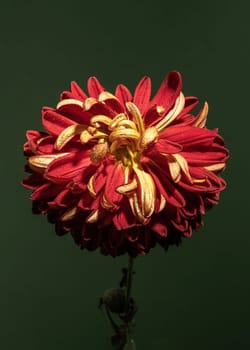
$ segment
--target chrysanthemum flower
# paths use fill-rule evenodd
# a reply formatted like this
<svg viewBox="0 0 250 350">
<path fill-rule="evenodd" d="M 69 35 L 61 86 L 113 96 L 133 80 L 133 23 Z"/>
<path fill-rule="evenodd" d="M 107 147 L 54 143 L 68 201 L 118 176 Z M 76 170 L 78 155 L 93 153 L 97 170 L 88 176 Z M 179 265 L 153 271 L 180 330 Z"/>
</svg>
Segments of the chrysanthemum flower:
<svg viewBox="0 0 250 350">
<path fill-rule="evenodd" d="M 182 237 L 190 237 L 193 230 L 198 230 L 202 222 L 202 215 L 218 201 L 220 192 L 225 188 L 225 182 L 218 174 L 225 168 L 228 152 L 217 129 L 209 130 L 205 127 L 208 110 L 206 101 L 197 116 L 190 113 L 199 104 L 196 97 L 185 97 L 182 91 L 182 82 L 180 73 L 172 71 L 165 78 L 155 96 L 151 99 L 151 81 L 149 77 L 142 78 L 132 95 L 125 85 L 118 85 L 114 94 L 107 92 L 95 77 L 88 78 L 88 95 L 73 81 L 69 91 L 63 92 L 56 108 L 44 107 L 42 111 L 42 122 L 45 132 L 28 131 L 24 151 L 28 158 L 27 171 L 32 174 L 23 180 L 23 185 L 33 191 L 31 198 L 34 212 L 47 214 L 50 221 L 55 223 L 57 234 L 71 233 L 76 243 L 82 248 L 93 250 L 99 248 L 102 253 L 116 256 L 127 252 L 133 256 L 146 253 L 157 243 L 166 248 L 171 244 L 178 244 Z"/>
</svg>

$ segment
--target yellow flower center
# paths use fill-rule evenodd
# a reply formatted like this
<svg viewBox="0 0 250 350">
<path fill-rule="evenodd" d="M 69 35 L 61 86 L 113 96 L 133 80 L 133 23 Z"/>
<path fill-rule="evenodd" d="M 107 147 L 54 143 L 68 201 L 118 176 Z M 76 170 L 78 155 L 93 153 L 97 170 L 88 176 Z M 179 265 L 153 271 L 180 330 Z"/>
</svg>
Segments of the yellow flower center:
<svg viewBox="0 0 250 350">
<path fill-rule="evenodd" d="M 105 157 L 107 153 L 111 154 L 125 167 L 132 167 L 136 164 L 139 164 L 142 151 L 150 142 L 156 141 L 158 134 L 156 127 L 150 127 L 145 130 L 143 120 L 140 112 L 136 106 L 131 101 L 126 104 L 129 116 L 125 113 L 121 113 L 112 118 L 105 115 L 96 115 L 91 118 L 90 125 L 72 125 L 62 131 L 59 135 L 55 143 L 55 148 L 60 151 L 74 136 L 79 135 L 82 143 L 94 142 L 95 144 L 92 149 L 91 156 L 92 161 L 97 164 L 101 162 Z"/>
</svg>

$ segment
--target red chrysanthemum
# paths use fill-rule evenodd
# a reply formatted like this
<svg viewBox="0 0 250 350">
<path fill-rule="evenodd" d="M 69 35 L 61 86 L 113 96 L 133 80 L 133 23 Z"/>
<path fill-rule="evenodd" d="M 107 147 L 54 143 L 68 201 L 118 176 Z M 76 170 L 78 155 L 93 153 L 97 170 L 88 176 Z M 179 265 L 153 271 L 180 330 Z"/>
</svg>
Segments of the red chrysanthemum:
<svg viewBox="0 0 250 350">
<path fill-rule="evenodd" d="M 145 77 L 138 83 L 133 96 L 125 85 L 118 85 L 114 95 L 106 91 L 94 76 L 88 80 L 88 97 L 75 82 L 71 83 L 70 91 L 63 92 L 56 108 L 44 107 L 42 111 L 42 124 L 47 132 L 28 131 L 24 151 L 28 158 L 27 171 L 32 174 L 23 180 L 23 185 L 32 191 L 33 212 L 47 214 L 50 222 L 55 223 L 57 234 L 61 235 L 69 231 L 78 245 L 89 250 L 100 248 L 102 253 L 116 256 L 127 252 L 133 256 L 146 253 L 157 243 L 166 248 L 171 244 L 178 244 L 183 236 L 190 237 L 193 230 L 198 230 L 202 222 L 202 215 L 218 201 L 220 192 L 225 188 L 225 181 L 217 174 L 225 168 L 228 152 L 217 129 L 209 130 L 205 127 L 208 107 L 206 102 L 197 116 L 190 113 L 198 103 L 197 97 L 183 97 L 181 74 L 173 70 L 166 77 L 154 97 L 150 100 L 151 88 L 151 81 L 149 77 Z"/>
</svg>

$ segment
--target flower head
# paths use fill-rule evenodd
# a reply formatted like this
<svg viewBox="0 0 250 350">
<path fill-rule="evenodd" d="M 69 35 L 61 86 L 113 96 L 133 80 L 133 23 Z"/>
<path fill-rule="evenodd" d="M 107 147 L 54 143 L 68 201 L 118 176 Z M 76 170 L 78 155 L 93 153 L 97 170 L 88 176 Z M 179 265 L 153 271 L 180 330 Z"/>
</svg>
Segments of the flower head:
<svg viewBox="0 0 250 350">
<path fill-rule="evenodd" d="M 136 87 L 134 95 L 123 85 L 118 85 L 114 95 L 107 91 L 94 76 L 88 79 L 88 95 L 73 81 L 69 91 L 62 92 L 57 108 L 44 107 L 42 111 L 42 122 L 45 132 L 27 131 L 27 141 L 24 145 L 24 152 L 27 157 L 27 170 L 31 175 L 23 180 L 23 185 L 33 191 L 31 197 L 34 212 L 47 214 L 50 221 L 56 224 L 56 232 L 60 235 L 70 232 L 78 245 L 89 250 L 100 248 L 102 253 L 116 256 L 127 252 L 132 255 L 145 254 L 157 243 L 166 248 L 171 244 L 178 244 L 183 236 L 190 237 L 193 230 L 198 230 L 202 222 L 202 215 L 218 201 L 220 192 L 225 188 L 225 182 L 218 174 L 225 168 L 228 152 L 217 129 L 213 130 L 206 129 L 206 120 L 209 106 L 206 102 L 196 116 L 190 112 L 199 104 L 197 98 L 184 96 L 182 92 L 182 82 L 180 73 L 173 71 L 166 76 L 155 96 L 151 99 L 151 81 L 149 77 L 143 77 Z"/>
</svg>

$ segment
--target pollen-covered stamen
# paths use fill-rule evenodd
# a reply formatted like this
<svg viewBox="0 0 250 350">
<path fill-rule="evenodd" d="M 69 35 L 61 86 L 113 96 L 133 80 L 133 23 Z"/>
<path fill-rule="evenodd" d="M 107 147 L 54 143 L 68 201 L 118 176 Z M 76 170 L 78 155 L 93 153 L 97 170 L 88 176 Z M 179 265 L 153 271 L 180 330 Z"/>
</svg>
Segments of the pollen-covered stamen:
<svg viewBox="0 0 250 350">
<path fill-rule="evenodd" d="M 90 157 L 92 162 L 97 165 L 103 160 L 109 151 L 108 143 L 104 141 L 104 139 L 100 140 L 99 139 L 99 143 L 95 145 L 94 146 L 91 151 L 91 153 Z"/>
</svg>

